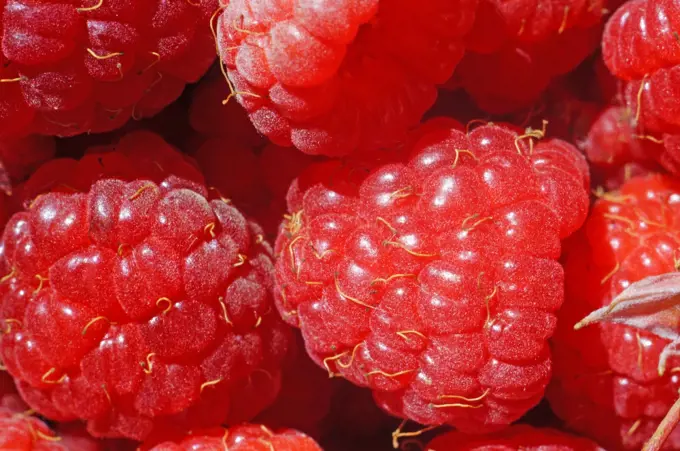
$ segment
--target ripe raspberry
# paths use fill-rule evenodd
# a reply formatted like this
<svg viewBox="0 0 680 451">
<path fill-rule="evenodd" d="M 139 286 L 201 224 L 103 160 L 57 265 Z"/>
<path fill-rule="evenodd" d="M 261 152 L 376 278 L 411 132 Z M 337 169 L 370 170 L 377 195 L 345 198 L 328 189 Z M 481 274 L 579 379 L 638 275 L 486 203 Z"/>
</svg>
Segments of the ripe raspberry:
<svg viewBox="0 0 680 451">
<path fill-rule="evenodd" d="M 635 112 L 635 118 L 648 132 L 677 132 L 680 128 L 680 88 L 676 80 L 680 71 L 680 53 L 677 42 L 678 17 L 680 17 L 680 10 L 675 0 L 631 0 L 621 7 L 611 18 L 607 24 L 602 40 L 603 55 L 605 63 L 615 76 L 628 81 L 627 94 L 628 105 Z"/>
<path fill-rule="evenodd" d="M 47 2 L 27 2 L 23 0 L 0 0 L 0 137 L 33 133 L 63 136 L 112 130 L 121 126 L 131 118 L 151 116 L 179 97 L 186 83 L 196 81 L 208 69 L 215 57 L 214 40 L 209 28 L 210 16 L 217 8 L 216 0 L 113 1 L 105 0 L 58 0 Z"/>
<path fill-rule="evenodd" d="M 623 325 L 605 324 L 576 331 L 572 327 L 591 311 L 610 304 L 613 298 L 633 282 L 648 276 L 677 271 L 680 213 L 676 205 L 680 195 L 680 183 L 668 176 L 650 175 L 627 181 L 619 191 L 605 194 L 595 203 L 585 227 L 565 247 L 566 301 L 560 312 L 559 326 L 554 338 L 555 376 L 548 394 L 553 410 L 573 429 L 594 438 L 610 449 L 639 450 L 644 442 L 650 437 L 677 397 L 680 378 L 674 371 L 660 376 L 657 369 L 661 352 L 668 342 L 649 333 Z M 680 449 L 680 428 L 676 428 L 665 449 Z"/>
<path fill-rule="evenodd" d="M 190 451 L 199 449 L 210 450 L 251 451 L 322 451 L 318 444 L 311 438 L 300 432 L 290 429 L 274 432 L 264 426 L 246 424 L 233 427 L 228 429 L 218 428 L 196 432 L 182 439 L 165 442 L 149 448 L 142 447 L 150 451 Z"/>
<path fill-rule="evenodd" d="M 225 7 L 218 24 L 218 46 L 236 97 L 248 112 L 256 128 L 278 145 L 296 147 L 306 153 L 339 156 L 358 150 L 374 149 L 398 143 L 409 127 L 416 125 L 436 98 L 436 86 L 449 78 L 464 52 L 462 38 L 472 26 L 477 0 L 431 0 L 427 2 L 415 2 L 411 0 L 337 0 L 286 2 L 263 5 L 253 0 L 220 0 Z"/>
<path fill-rule="evenodd" d="M 62 437 L 54 432 L 40 419 L 2 407 L 0 407 L 0 449 L 15 451 L 103 451 L 103 447 L 91 438 L 81 437 L 77 438 L 69 434 Z"/>
<path fill-rule="evenodd" d="M 537 451 L 605 451 L 595 443 L 587 439 L 570 435 L 554 429 L 545 428 L 541 429 L 526 425 L 515 425 L 502 432 L 487 436 L 471 436 L 455 431 L 440 435 L 427 445 L 428 451 L 484 451 L 493 449 L 495 451 L 512 451 L 516 450 Z"/>
<path fill-rule="evenodd" d="M 274 400 L 279 388 L 280 363 L 286 351 L 289 331 L 273 310 L 271 294 L 274 272 L 271 251 L 257 225 L 245 219 L 238 210 L 208 193 L 197 170 L 156 135 L 139 131 L 126 137 L 118 145 L 92 150 L 82 160 L 58 159 L 44 166 L 22 187 L 21 194 L 29 208 L 13 216 L 5 230 L 0 255 L 2 305 L 0 315 L 5 331 L 0 347 L 1 357 L 27 403 L 41 414 L 58 421 L 86 419 L 89 432 L 96 437 L 126 437 L 140 440 L 159 430 L 218 425 L 225 421 L 240 422 L 253 417 Z"/>
<path fill-rule="evenodd" d="M 562 301 L 562 269 L 558 261 L 561 240 L 579 228 L 587 213 L 589 184 L 586 161 L 576 149 L 561 140 L 534 141 L 541 133 L 526 135 L 507 126 L 486 125 L 465 133 L 457 122 L 440 117 L 428 122 L 412 136 L 409 155 L 387 154 L 384 160 L 329 162 L 313 165 L 291 185 L 288 197 L 290 218 L 277 239 L 277 307 L 288 322 L 300 327 L 310 356 L 333 375 L 343 376 L 356 384 L 372 388 L 377 401 L 387 412 L 425 424 L 449 423 L 463 431 L 478 432 L 504 426 L 517 419 L 540 400 L 552 369 L 547 341 L 555 326 L 555 313 Z"/>
<path fill-rule="evenodd" d="M 585 1 L 543 1 L 529 0 L 509 2 L 498 0 L 481 0 L 475 25 L 465 41 L 469 51 L 462 61 L 456 76 L 462 85 L 472 96 L 481 109 L 496 114 L 503 114 L 527 108 L 537 100 L 553 78 L 571 71 L 590 54 L 594 51 L 599 43 L 601 23 L 606 0 Z"/>
</svg>

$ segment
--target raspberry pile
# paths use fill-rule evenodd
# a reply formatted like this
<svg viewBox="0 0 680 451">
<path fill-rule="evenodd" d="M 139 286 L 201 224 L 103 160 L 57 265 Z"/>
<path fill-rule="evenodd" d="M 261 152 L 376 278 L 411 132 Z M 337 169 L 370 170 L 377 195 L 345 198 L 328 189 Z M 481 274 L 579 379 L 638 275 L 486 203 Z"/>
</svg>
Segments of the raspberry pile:
<svg viewBox="0 0 680 451">
<path fill-rule="evenodd" d="M 0 448 L 9 450 L 110 451 L 482 451 L 680 451 L 680 87 L 680 0 L 0 0 Z"/>
</svg>

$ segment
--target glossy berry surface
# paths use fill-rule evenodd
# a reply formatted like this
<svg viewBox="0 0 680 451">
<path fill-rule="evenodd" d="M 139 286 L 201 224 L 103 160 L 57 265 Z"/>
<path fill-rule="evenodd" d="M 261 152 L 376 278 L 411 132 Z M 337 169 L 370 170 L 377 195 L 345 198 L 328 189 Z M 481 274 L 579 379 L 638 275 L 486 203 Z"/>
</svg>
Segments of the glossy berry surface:
<svg viewBox="0 0 680 451">
<path fill-rule="evenodd" d="M 0 137 L 32 133 L 67 136 L 88 132 L 102 132 L 119 128 L 132 117 L 139 118 L 153 115 L 179 97 L 186 83 L 197 81 L 213 62 L 215 56 L 214 43 L 209 24 L 211 15 L 218 7 L 216 0 L 189 1 L 185 0 L 156 1 L 116 0 L 63 0 L 44 2 L 17 0 L 0 0 Z"/>
<path fill-rule="evenodd" d="M 225 201 L 208 192 L 195 168 L 154 134 L 141 132 L 129 135 L 116 146 L 92 150 L 81 160 L 54 160 L 37 172 L 21 189 L 27 204 L 26 211 L 13 215 L 5 230 L 0 247 L 0 266 L 2 270 L 0 315 L 5 333 L 0 346 L 3 361 L 26 402 L 39 413 L 55 421 L 86 420 L 90 434 L 100 437 L 124 437 L 140 440 L 161 430 L 218 425 L 225 421 L 240 422 L 253 417 L 273 400 L 279 388 L 279 365 L 286 351 L 289 331 L 276 315 L 271 294 L 274 272 L 271 248 L 263 239 L 262 230 Z"/>
<path fill-rule="evenodd" d="M 566 300 L 560 312 L 559 326 L 554 338 L 555 376 L 548 394 L 554 411 L 574 430 L 593 437 L 609 449 L 640 450 L 677 398 L 680 379 L 674 370 L 660 377 L 658 370 L 660 354 L 668 342 L 643 331 L 623 325 L 605 324 L 574 331 L 572 326 L 592 311 L 609 304 L 615 296 L 632 283 L 650 276 L 678 270 L 677 250 L 680 243 L 680 184 L 670 177 L 658 175 L 632 178 L 617 191 L 603 194 L 592 208 L 591 215 L 582 230 L 565 246 Z M 680 429 L 675 429 L 664 449 L 680 449 Z M 670 361 L 668 368 L 674 368 L 679 363 Z"/>
<path fill-rule="evenodd" d="M 526 425 L 515 425 L 502 432 L 485 436 L 472 436 L 463 434 L 459 432 L 451 432 L 440 435 L 426 445 L 428 451 L 547 451 L 603 451 L 605 450 L 590 440 L 575 436 L 553 429 L 541 429 Z"/>
<path fill-rule="evenodd" d="M 288 2 L 235 0 L 223 2 L 224 10 L 218 21 L 218 46 L 237 100 L 245 107 L 257 129 L 277 145 L 294 146 L 306 153 L 334 156 L 345 155 L 354 151 L 384 147 L 399 142 L 409 127 L 415 126 L 436 98 L 436 86 L 449 78 L 464 52 L 463 37 L 472 26 L 477 0 L 433 0 L 426 2 L 414 2 L 410 0 L 335 0 Z"/>
<path fill-rule="evenodd" d="M 302 433 L 291 429 L 275 432 L 264 426 L 245 424 L 226 429 L 218 428 L 196 432 L 180 440 L 164 442 L 150 448 L 142 448 L 151 451 L 177 451 L 212 450 L 219 451 L 223 450 L 236 451 L 322 451 L 320 447 L 314 440 Z"/>
<path fill-rule="evenodd" d="M 563 301 L 563 271 L 558 261 L 562 241 L 582 224 L 588 208 L 589 177 L 585 159 L 574 147 L 560 140 L 538 140 L 540 133 L 530 136 L 506 126 L 483 125 L 467 133 L 456 121 L 440 118 L 425 123 L 410 139 L 404 154 L 393 153 L 371 161 L 333 161 L 311 166 L 291 186 L 288 197 L 290 215 L 277 240 L 277 304 L 285 320 L 301 328 L 309 355 L 331 374 L 371 388 L 378 403 L 390 413 L 425 424 L 449 423 L 463 431 L 476 432 L 502 427 L 519 418 L 539 401 L 551 375 L 551 359 L 547 341 L 556 326 L 555 312 Z"/>
</svg>

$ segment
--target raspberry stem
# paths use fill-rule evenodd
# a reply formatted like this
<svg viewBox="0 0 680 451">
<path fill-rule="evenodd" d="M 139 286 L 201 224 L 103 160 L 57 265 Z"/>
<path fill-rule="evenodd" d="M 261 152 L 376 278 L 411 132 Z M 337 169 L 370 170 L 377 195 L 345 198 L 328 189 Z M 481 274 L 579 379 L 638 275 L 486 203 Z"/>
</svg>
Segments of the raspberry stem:
<svg viewBox="0 0 680 451">
<path fill-rule="evenodd" d="M 679 397 L 661 422 L 652 437 L 645 444 L 642 449 L 642 451 L 657 451 L 661 450 L 664 443 L 676 426 L 680 421 L 680 397 Z"/>
</svg>

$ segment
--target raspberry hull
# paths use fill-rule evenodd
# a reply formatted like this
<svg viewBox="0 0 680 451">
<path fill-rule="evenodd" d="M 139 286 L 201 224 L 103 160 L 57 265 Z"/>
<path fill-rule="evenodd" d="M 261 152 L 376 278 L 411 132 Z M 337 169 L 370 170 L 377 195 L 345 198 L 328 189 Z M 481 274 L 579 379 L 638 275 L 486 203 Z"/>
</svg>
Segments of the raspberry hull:
<svg viewBox="0 0 680 451">
<path fill-rule="evenodd" d="M 562 269 L 558 261 L 561 242 L 581 225 L 587 213 L 589 177 L 585 161 L 577 150 L 559 139 L 535 143 L 536 134 L 530 136 L 504 126 L 485 125 L 467 133 L 454 120 L 432 119 L 411 137 L 410 154 L 379 162 L 329 162 L 312 166 L 292 184 L 288 197 L 290 218 L 277 239 L 277 304 L 285 320 L 301 328 L 309 354 L 332 375 L 342 376 L 355 383 L 372 388 L 379 405 L 390 413 L 426 424 L 449 423 L 464 431 L 477 432 L 502 427 L 517 419 L 540 400 L 551 373 L 551 359 L 547 341 L 555 327 L 555 312 L 562 303 Z"/>
<path fill-rule="evenodd" d="M 197 171 L 153 134 L 135 133 L 123 139 L 117 152 L 90 153 L 82 161 L 54 160 L 33 176 L 21 191 L 30 200 L 28 209 L 11 217 L 2 239 L 0 261 L 2 272 L 0 316 L 5 330 L 0 347 L 3 361 L 23 397 L 32 408 L 54 421 L 86 420 L 90 434 L 101 437 L 125 437 L 140 440 L 160 430 L 217 425 L 225 421 L 238 422 L 252 418 L 272 401 L 278 391 L 280 362 L 286 351 L 289 331 L 272 311 L 273 267 L 271 249 L 263 240 L 261 229 L 219 198 L 211 198 L 205 186 L 191 178 Z M 167 170 L 189 177 L 178 177 Z"/>
</svg>

